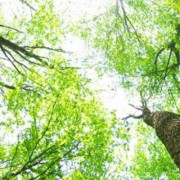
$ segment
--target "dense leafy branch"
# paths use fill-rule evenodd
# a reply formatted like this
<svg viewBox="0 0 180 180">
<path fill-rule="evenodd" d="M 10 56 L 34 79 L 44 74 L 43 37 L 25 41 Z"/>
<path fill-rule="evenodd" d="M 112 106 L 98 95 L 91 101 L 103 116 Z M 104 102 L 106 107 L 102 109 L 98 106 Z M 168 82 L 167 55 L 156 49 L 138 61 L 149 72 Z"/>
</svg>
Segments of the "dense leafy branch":
<svg viewBox="0 0 180 180">
<path fill-rule="evenodd" d="M 6 58 L 2 57 L 0 57 L 0 59 L 4 60 L 8 60 L 11 63 L 18 73 L 23 74 L 23 72 L 19 69 L 17 65 L 19 65 L 24 68 L 28 70 L 30 70 L 30 69 L 27 65 L 27 63 L 34 65 L 39 66 L 43 66 L 47 67 L 51 69 L 54 68 L 54 65 L 46 60 L 46 61 L 43 59 L 48 59 L 48 58 L 40 56 L 34 53 L 33 53 L 31 49 L 43 49 L 47 50 L 52 51 L 63 53 L 68 53 L 62 49 L 53 48 L 42 46 L 20 46 L 13 42 L 6 39 L 1 36 L 0 37 L 0 48 L 2 52 Z M 70 69 L 80 69 L 80 67 L 66 66 L 58 67 L 63 70 Z M 6 85 L 8 86 L 4 86 L 4 87 L 12 89 L 16 89 L 11 86 Z M 18 56 L 21 58 L 22 62 L 19 62 L 21 61 L 17 59 L 17 55 Z M 23 63 L 24 60 L 26 63 Z"/>
<path fill-rule="evenodd" d="M 18 170 L 14 172 L 7 173 L 2 179 L 8 179 L 11 177 L 16 177 L 20 174 L 22 174 L 27 170 L 31 170 L 35 172 L 36 174 L 36 170 L 35 170 L 37 165 L 39 166 L 47 164 L 44 170 L 32 179 L 36 179 L 42 176 L 43 177 L 49 169 L 60 161 L 68 155 L 79 146 L 80 142 L 71 148 L 61 156 L 57 157 L 55 157 L 55 160 L 51 161 L 48 164 L 48 161 L 46 162 L 45 158 L 47 155 L 46 156 L 47 152 L 49 157 L 52 154 L 57 153 L 59 149 L 61 149 L 64 144 L 59 145 L 61 146 L 52 145 L 49 147 L 43 150 L 41 150 L 41 152 L 36 155 L 35 156 L 35 151 L 37 147 L 40 142 L 45 136 L 49 128 L 49 126 L 53 117 L 54 109 L 57 102 L 55 100 L 51 113 L 50 118 L 46 127 L 42 134 L 35 144 L 28 158 L 28 161 Z M 12 162 L 15 158 L 16 157 L 14 157 L 11 162 L 11 168 L 14 167 L 18 167 L 19 165 Z M 14 156 L 18 153 L 17 152 L 18 146 L 17 146 L 15 151 Z M 12 165 L 13 163 L 13 167 Z M 52 174 L 52 171 L 51 172 Z"/>
<path fill-rule="evenodd" d="M 54 109 L 56 105 L 57 101 L 55 101 L 52 108 L 51 114 L 46 127 L 42 134 L 35 144 L 30 155 L 29 156 L 29 162 L 34 154 L 34 150 L 35 151 L 38 145 L 45 136 L 47 132 L 49 129 L 50 124 L 53 118 Z M 57 98 L 58 100 L 58 97 Z"/>
<path fill-rule="evenodd" d="M 15 172 L 11 172 L 11 173 L 3 177 L 3 179 L 7 179 L 8 176 L 8 178 L 11 177 L 15 177 L 22 173 L 28 169 L 30 169 L 35 166 L 39 164 L 40 165 L 43 160 L 41 157 L 44 155 L 54 147 L 56 146 L 54 145 L 52 146 L 51 146 L 48 148 L 42 151 L 32 159 L 28 161 L 24 164 L 22 168 L 21 168 Z"/>
<path fill-rule="evenodd" d="M 20 174 L 24 172 L 29 169 L 31 169 L 36 166 L 39 165 L 45 164 L 43 163 L 43 159 L 41 157 L 46 153 L 51 150 L 52 149 L 53 149 L 52 153 L 53 153 L 55 145 L 54 145 L 50 147 L 41 152 L 41 153 L 32 159 L 27 162 L 21 169 L 15 172 L 13 172 L 8 175 L 3 177 L 2 179 L 7 179 L 11 177 L 16 177 Z M 80 143 L 78 143 L 75 145 L 66 152 L 63 155 L 56 158 L 54 158 L 56 159 L 48 164 L 46 161 L 46 163 L 47 167 L 39 174 L 36 176 L 30 179 L 36 179 L 42 176 L 43 177 L 44 177 L 49 169 L 53 166 L 58 163 L 61 163 L 59 162 L 68 155 L 73 152 L 73 150 L 77 149 Z M 55 149 L 59 150 L 57 149 L 61 147 L 59 147 Z M 49 156 L 50 152 L 48 154 Z"/>
</svg>

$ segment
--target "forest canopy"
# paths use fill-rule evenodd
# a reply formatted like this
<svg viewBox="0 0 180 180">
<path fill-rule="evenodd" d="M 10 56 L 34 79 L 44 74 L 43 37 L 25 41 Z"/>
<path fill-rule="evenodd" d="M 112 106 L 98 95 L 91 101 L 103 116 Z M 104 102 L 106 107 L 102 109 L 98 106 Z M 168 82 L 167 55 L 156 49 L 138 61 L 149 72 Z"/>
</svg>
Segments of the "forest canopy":
<svg viewBox="0 0 180 180">
<path fill-rule="evenodd" d="M 1 0 L 0 6 L 0 64 L 0 179 L 83 179 L 179 179 L 180 157 L 180 137 L 179 133 L 180 125 L 179 107 L 180 103 L 180 78 L 179 74 L 180 58 L 180 5 L 178 0 L 124 0 L 104 1 L 104 5 L 100 0 L 87 3 L 80 0 L 66 2 L 49 0 L 45 1 L 29 0 L 24 1 L 16 0 L 11 4 Z M 118 75 L 116 86 L 126 91 L 130 102 L 134 97 L 138 97 L 134 104 L 129 105 L 130 113 L 125 117 L 118 117 L 116 110 L 112 111 L 109 103 L 109 109 L 105 107 L 100 97 L 101 92 L 94 90 L 90 85 L 92 76 L 85 73 L 86 69 L 99 75 L 97 78 L 101 78 L 102 74 L 114 73 Z M 68 41 L 69 34 L 72 39 L 79 38 L 87 47 L 103 54 L 100 62 L 89 61 L 87 57 L 81 57 L 85 65 L 78 66 L 80 59 L 76 58 L 72 51 L 65 46 Z M 90 15 L 86 9 L 96 5 L 104 10 Z M 83 12 L 77 19 L 73 18 L 79 9 L 72 11 L 72 7 L 77 7 L 78 3 Z M 99 56 L 95 53 L 91 57 Z M 124 103 L 117 99 L 119 104 Z"/>
</svg>

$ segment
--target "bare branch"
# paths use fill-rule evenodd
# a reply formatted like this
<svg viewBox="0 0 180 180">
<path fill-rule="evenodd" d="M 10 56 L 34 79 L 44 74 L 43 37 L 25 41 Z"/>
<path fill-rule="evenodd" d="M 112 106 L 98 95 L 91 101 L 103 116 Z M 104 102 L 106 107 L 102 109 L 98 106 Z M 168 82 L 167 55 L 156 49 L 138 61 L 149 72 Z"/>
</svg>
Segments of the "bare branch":
<svg viewBox="0 0 180 180">
<path fill-rule="evenodd" d="M 129 114 L 127 117 L 122 118 L 122 120 L 126 120 L 130 118 L 137 119 L 142 119 L 143 118 L 143 114 L 141 115 L 136 116 L 134 115 Z"/>
<path fill-rule="evenodd" d="M 12 50 L 18 52 L 19 52 L 31 58 L 33 58 L 37 60 L 45 65 L 47 65 L 49 64 L 45 61 L 39 56 L 33 53 L 28 51 L 22 47 L 17 45 L 17 44 L 14 43 L 6 39 L 1 36 L 0 37 L 0 44 L 3 46 L 7 47 Z"/>
<path fill-rule="evenodd" d="M 127 15 L 125 10 L 124 7 L 122 0 L 120 0 L 121 9 L 122 9 L 125 23 L 125 25 L 130 35 L 129 27 L 127 21 Z"/>
<path fill-rule="evenodd" d="M 130 34 L 128 23 L 128 21 L 130 25 L 133 29 L 135 33 L 135 35 L 140 45 L 142 46 L 142 43 L 140 39 L 137 31 L 133 24 L 129 18 L 126 12 L 124 7 L 123 0 L 119 0 L 120 2 L 121 8 L 123 12 L 124 19 L 125 23 L 125 27 L 126 26 L 129 33 Z"/>
<path fill-rule="evenodd" d="M 168 73 L 168 68 L 170 63 L 172 52 L 173 50 L 171 48 L 169 55 L 167 63 L 165 70 L 164 79 L 165 79 Z"/>
<path fill-rule="evenodd" d="M 12 60 L 11 62 L 11 60 L 8 56 L 5 49 L 4 48 L 0 43 L 0 47 L 2 51 L 5 56 L 11 63 L 18 72 L 18 73 L 23 74 L 21 72 L 13 62 Z"/>
<path fill-rule="evenodd" d="M 129 105 L 138 110 L 141 110 L 142 112 L 142 108 L 139 108 L 133 105 L 134 104 L 129 104 Z"/>
<path fill-rule="evenodd" d="M 10 56 L 14 61 L 23 67 L 29 70 L 29 68 L 25 65 L 22 63 L 21 63 L 15 59 L 13 55 L 12 56 L 11 52 L 4 48 L 5 50 Z"/>
<path fill-rule="evenodd" d="M 161 48 L 163 49 L 160 49 L 156 55 L 154 62 L 155 68 L 155 72 L 157 72 L 157 64 L 158 58 L 160 55 L 165 49 L 166 48 Z"/>
<path fill-rule="evenodd" d="M 36 11 L 38 11 L 33 7 L 29 4 L 29 3 L 24 0 L 19 0 L 31 9 L 31 10 Z"/>
<path fill-rule="evenodd" d="M 19 33 L 23 33 L 23 32 L 15 28 L 8 26 L 0 24 L 0 27 L 11 29 Z"/>
<path fill-rule="evenodd" d="M 62 49 L 59 48 L 55 49 L 57 48 L 52 48 L 44 46 L 23 46 L 23 48 L 34 49 L 45 49 L 58 52 L 66 53 L 66 51 Z"/>
</svg>

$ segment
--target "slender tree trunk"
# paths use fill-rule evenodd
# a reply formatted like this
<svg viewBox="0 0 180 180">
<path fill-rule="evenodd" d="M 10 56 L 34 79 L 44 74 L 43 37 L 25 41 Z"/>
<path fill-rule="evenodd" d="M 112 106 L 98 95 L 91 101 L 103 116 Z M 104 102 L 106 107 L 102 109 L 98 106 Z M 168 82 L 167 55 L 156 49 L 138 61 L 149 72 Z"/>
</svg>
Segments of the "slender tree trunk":
<svg viewBox="0 0 180 180">
<path fill-rule="evenodd" d="M 155 129 L 157 135 L 162 142 L 165 146 L 169 153 L 173 159 L 175 163 L 178 167 L 180 170 L 180 115 L 165 111 L 159 111 L 151 113 L 149 112 L 151 111 L 145 111 L 144 114 L 144 119 L 145 123 L 146 123 Z"/>
</svg>

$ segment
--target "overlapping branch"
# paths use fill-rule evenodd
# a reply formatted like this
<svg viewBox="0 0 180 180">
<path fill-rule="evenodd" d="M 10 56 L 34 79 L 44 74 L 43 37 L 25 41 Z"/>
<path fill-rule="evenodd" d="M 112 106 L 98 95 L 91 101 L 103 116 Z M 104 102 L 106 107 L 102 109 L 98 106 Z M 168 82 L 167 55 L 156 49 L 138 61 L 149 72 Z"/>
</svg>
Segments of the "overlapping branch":
<svg viewBox="0 0 180 180">
<path fill-rule="evenodd" d="M 34 152 L 36 151 L 39 144 L 45 136 L 47 132 L 49 129 L 50 124 L 52 123 L 52 119 L 54 114 L 54 110 L 57 101 L 55 101 L 53 105 L 49 119 L 47 125 L 45 129 L 37 140 L 34 146 L 31 151 L 30 156 L 29 154 L 28 159 L 23 165 L 16 163 L 14 165 L 13 162 L 14 158 L 12 158 L 11 165 L 11 169 L 14 167 L 19 170 L 17 170 L 13 172 L 9 172 L 1 179 L 5 179 L 14 178 L 21 174 L 23 175 L 27 170 L 33 171 L 35 174 L 35 176 L 31 179 L 36 179 L 43 176 L 50 170 L 52 166 L 57 165 L 59 165 L 60 160 L 61 161 L 63 161 L 64 158 L 73 152 L 73 150 L 77 149 L 80 143 L 81 142 L 78 142 L 71 147 L 66 150 L 63 155 L 59 155 L 58 152 L 65 144 L 66 143 L 60 144 L 62 145 L 55 144 L 43 149 L 39 152 Z M 51 160 L 46 160 L 48 155 L 48 158 L 55 153 L 57 153 L 57 156 L 53 157 L 55 158 Z M 37 168 L 42 165 L 44 166 L 42 170 L 42 172 L 36 172 L 36 168 Z M 16 154 L 17 152 L 18 145 L 15 152 Z"/>
<path fill-rule="evenodd" d="M 27 162 L 24 166 L 15 172 L 13 172 L 1 178 L 5 180 L 6 180 L 10 178 L 16 177 L 20 174 L 24 172 L 29 169 L 31 170 L 34 167 L 38 165 L 42 165 L 44 160 L 43 161 L 43 156 L 48 153 L 50 154 L 54 153 L 54 147 L 57 152 L 59 148 L 61 148 L 62 147 L 57 147 L 55 148 L 55 145 L 53 145 L 48 148 L 42 151 L 36 156 L 32 159 Z M 48 164 L 46 163 L 47 165 L 43 171 L 36 176 L 31 179 L 36 179 L 40 177 L 45 175 L 50 168 L 65 158 L 65 157 L 73 152 L 73 150 L 77 149 L 80 143 L 81 142 L 78 142 L 66 152 L 62 155 L 58 156 L 54 161 L 52 161 Z"/>
<path fill-rule="evenodd" d="M 119 2 L 122 12 L 123 12 L 124 24 L 125 30 L 126 28 L 128 32 L 130 35 L 130 26 L 134 31 L 135 35 L 140 45 L 142 46 L 142 42 L 138 34 L 137 30 L 131 21 L 127 14 L 126 9 L 125 11 L 123 0 L 119 0 Z M 117 9 L 119 9 L 118 4 L 118 0 L 117 0 L 116 7 L 117 5 Z M 119 17 L 121 17 L 119 14 L 119 12 L 117 12 Z"/>
<path fill-rule="evenodd" d="M 5 37 L 0 36 L 0 48 L 2 52 L 6 58 L 2 57 L 0 57 L 0 59 L 7 60 L 10 62 L 17 71 L 18 73 L 22 74 L 22 73 L 16 64 L 17 64 L 24 68 L 29 70 L 28 66 L 25 64 L 32 64 L 34 65 L 47 67 L 53 69 L 51 68 L 55 68 L 47 61 L 48 58 L 43 57 L 32 52 L 34 51 L 31 50 L 38 49 L 43 49 L 47 50 L 52 51 L 63 53 L 67 53 L 66 51 L 60 48 L 54 48 L 43 46 L 21 46 L 9 40 L 4 38 Z M 72 68 L 73 69 L 79 69 L 79 67 L 74 67 L 69 66 L 65 67 L 61 67 L 59 68 L 63 70 Z M 21 59 L 22 61 L 21 63 L 18 59 L 17 61 L 17 57 L 18 55 Z M 46 60 L 44 60 L 45 58 Z"/>
<path fill-rule="evenodd" d="M 176 44 L 173 40 L 168 46 L 167 48 L 163 48 L 159 50 L 159 51 L 156 55 L 154 62 L 154 70 L 153 75 L 157 75 L 162 78 L 161 79 L 158 86 L 166 79 L 167 76 L 168 78 L 169 73 L 176 69 L 178 69 L 180 66 L 180 59 L 179 61 L 180 52 L 176 46 Z M 158 67 L 158 60 L 160 57 L 160 55 L 166 50 L 170 51 L 168 56 L 166 65 L 164 69 L 161 68 L 160 70 Z M 154 86 L 154 87 L 157 86 L 157 79 L 155 79 Z M 175 56 L 175 63 L 173 60 L 173 52 Z"/>
<path fill-rule="evenodd" d="M 33 62 L 33 61 L 30 63 L 36 63 L 38 65 L 46 65 L 47 67 L 48 63 L 42 59 L 39 55 L 35 54 L 34 53 L 29 51 L 22 47 L 14 43 L 13 42 L 6 39 L 1 36 L 0 37 L 0 42 L 1 48 L 4 54 L 8 53 L 7 52 L 7 49 L 6 51 L 5 47 L 9 49 L 19 55 L 25 56 L 26 57 L 35 59 L 38 62 Z M 27 59 L 28 58 L 24 59 L 27 60 Z"/>
</svg>

